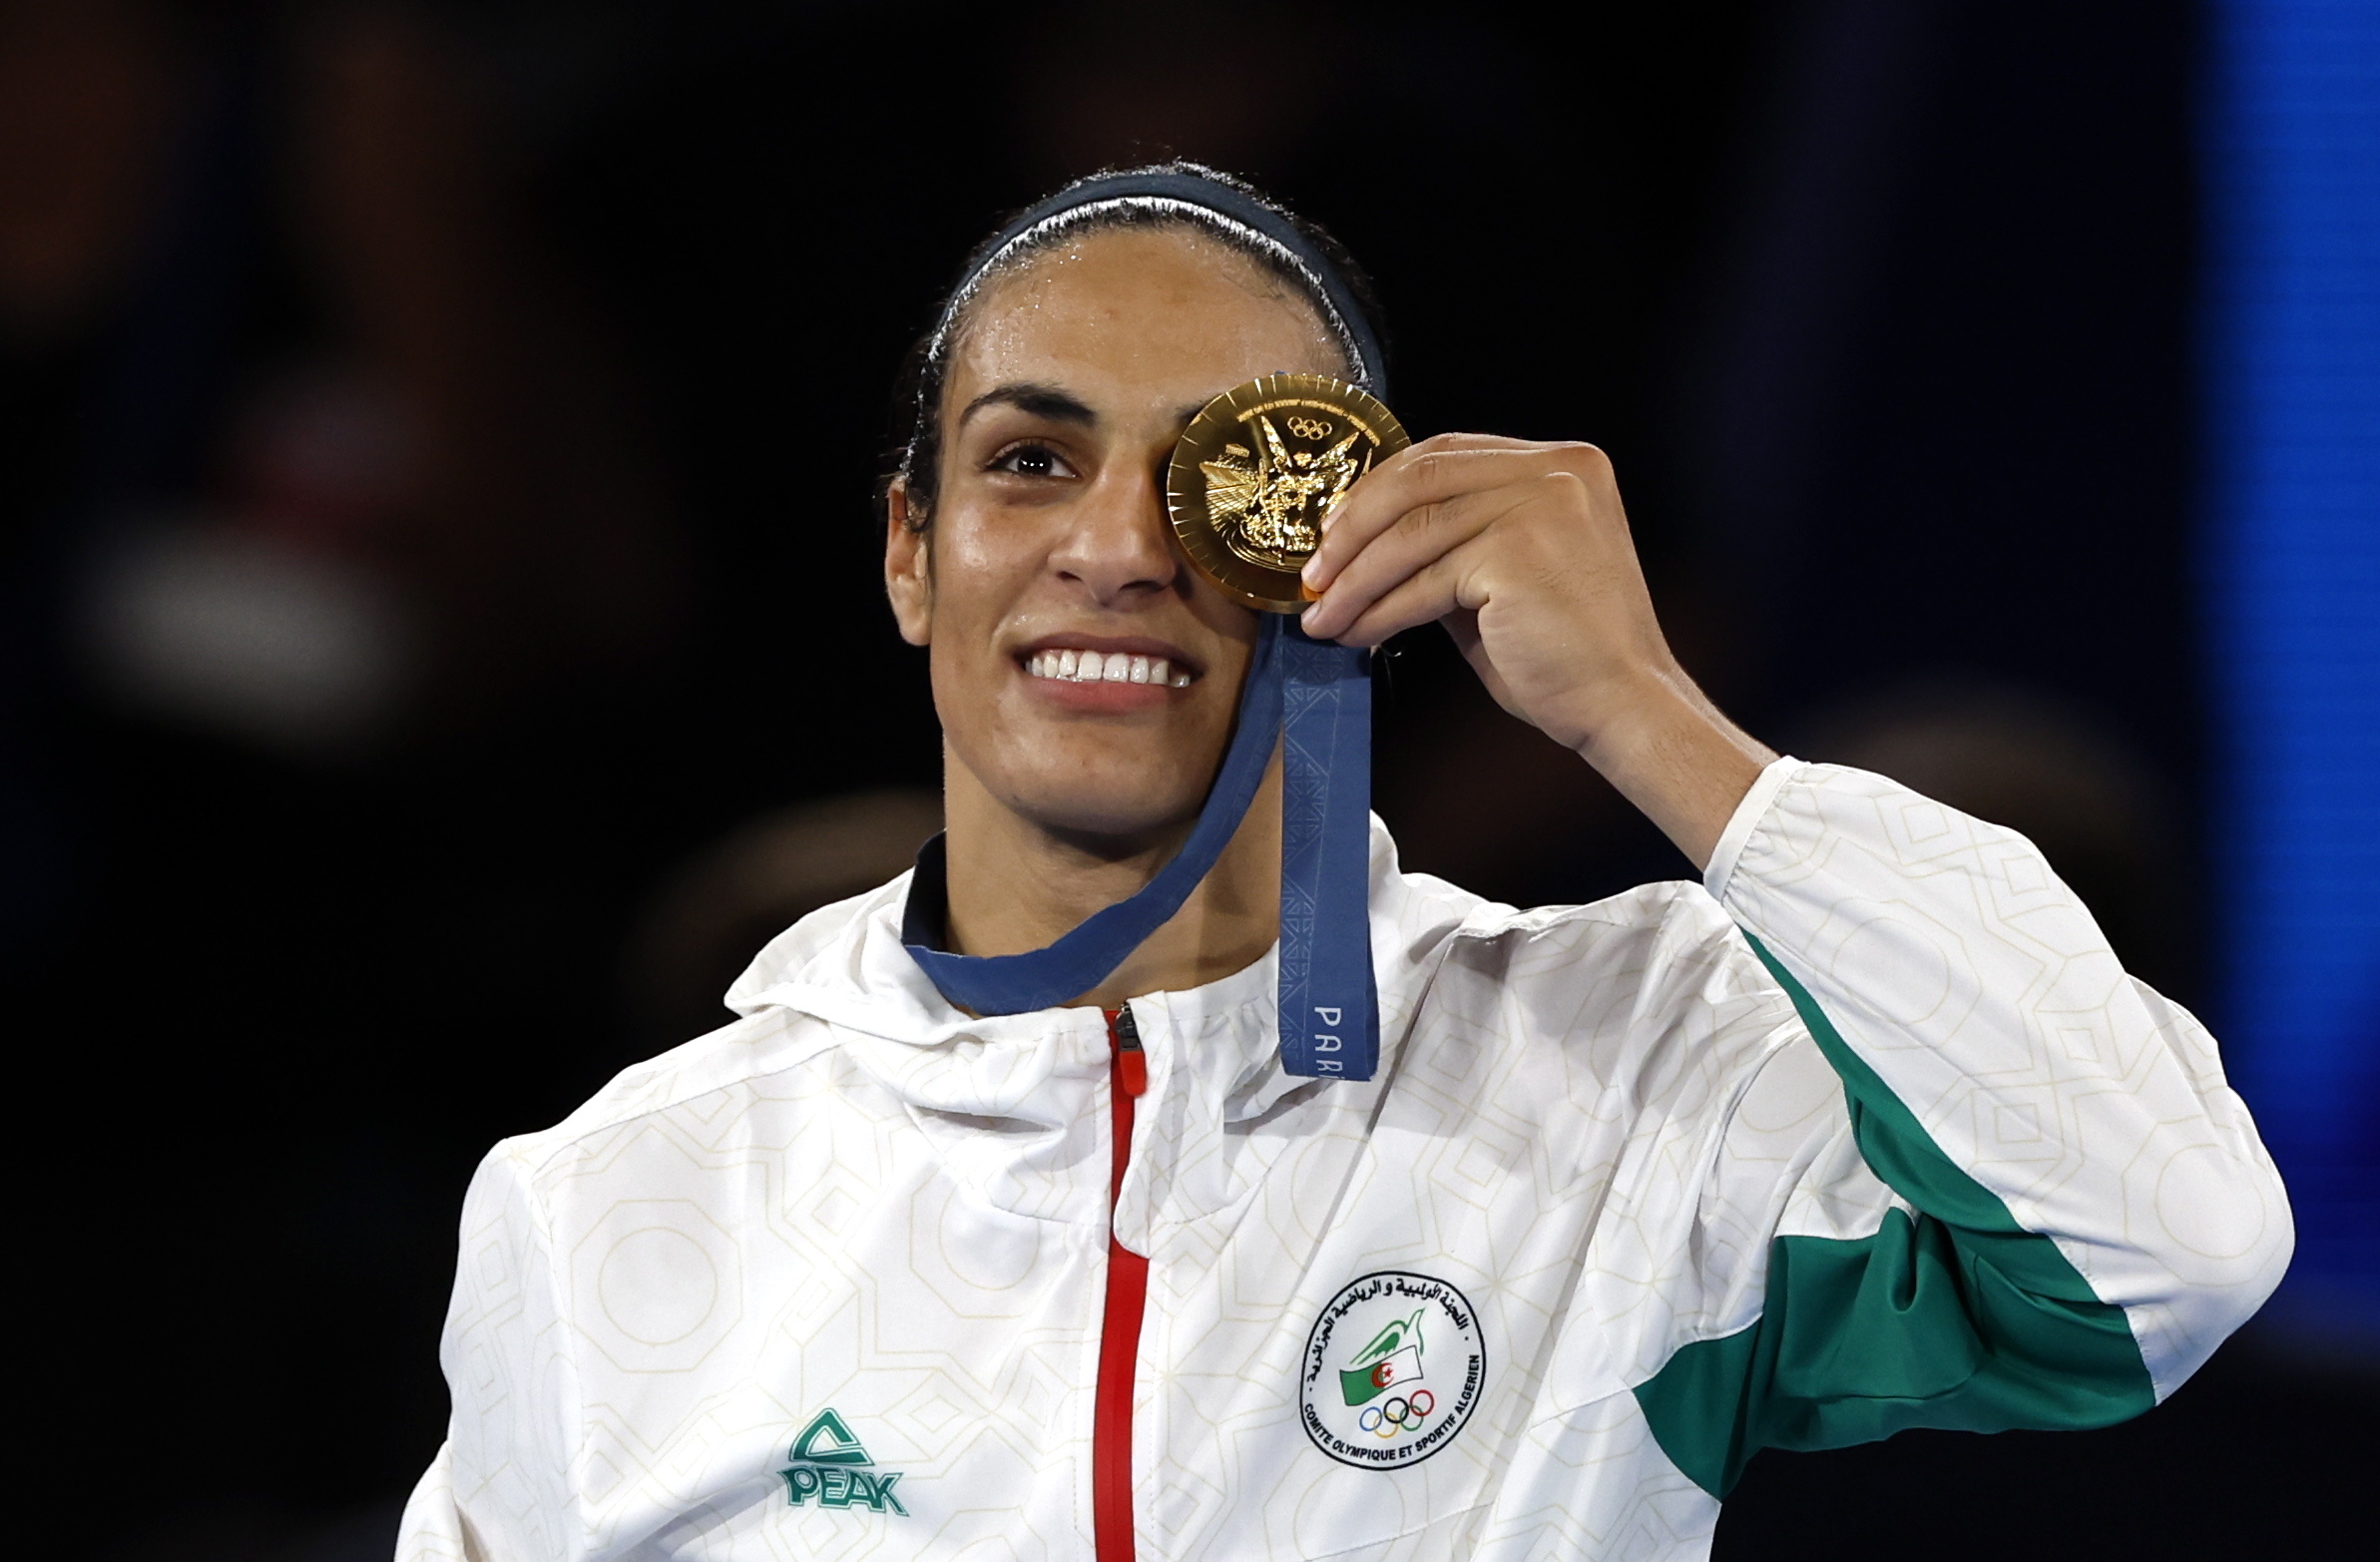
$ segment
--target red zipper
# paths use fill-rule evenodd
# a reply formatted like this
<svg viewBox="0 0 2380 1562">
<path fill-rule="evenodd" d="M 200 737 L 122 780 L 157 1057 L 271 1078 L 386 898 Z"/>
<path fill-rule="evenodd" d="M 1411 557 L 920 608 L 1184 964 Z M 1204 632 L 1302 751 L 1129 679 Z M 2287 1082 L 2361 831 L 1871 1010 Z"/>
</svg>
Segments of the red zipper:
<svg viewBox="0 0 2380 1562">
<path fill-rule="evenodd" d="M 1132 1499 L 1133 1404 L 1139 1340 L 1146 1302 L 1148 1259 L 1123 1247 L 1114 1236 L 1113 1212 L 1130 1159 L 1136 1101 L 1147 1089 L 1146 1059 L 1131 1010 L 1127 1006 L 1106 1011 L 1112 1048 L 1112 1123 L 1111 1238 L 1095 1405 L 1094 1449 L 1094 1533 L 1096 1562 L 1133 1562 L 1135 1551 Z"/>
</svg>

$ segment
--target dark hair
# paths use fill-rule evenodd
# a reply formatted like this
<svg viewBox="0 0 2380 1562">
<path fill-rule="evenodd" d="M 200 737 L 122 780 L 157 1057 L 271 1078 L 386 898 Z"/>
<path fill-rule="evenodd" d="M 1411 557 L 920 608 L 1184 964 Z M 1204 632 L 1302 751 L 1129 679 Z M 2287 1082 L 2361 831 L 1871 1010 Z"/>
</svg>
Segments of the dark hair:
<svg viewBox="0 0 2380 1562">
<path fill-rule="evenodd" d="M 1034 257 L 1090 233 L 1126 228 L 1173 229 L 1195 233 L 1251 260 L 1309 304 L 1345 354 L 1353 378 L 1378 394 L 1384 383 L 1379 312 L 1368 276 L 1339 243 L 1317 225 L 1290 212 L 1240 179 L 1187 161 L 1096 174 L 1074 182 L 1043 202 L 1014 214 L 973 250 L 928 329 L 911 347 L 896 391 L 893 420 L 908 426 L 879 485 L 879 503 L 886 502 L 893 481 L 905 481 L 910 526 L 925 529 L 938 493 L 942 401 L 952 345 L 964 326 L 970 306 L 987 285 Z"/>
</svg>

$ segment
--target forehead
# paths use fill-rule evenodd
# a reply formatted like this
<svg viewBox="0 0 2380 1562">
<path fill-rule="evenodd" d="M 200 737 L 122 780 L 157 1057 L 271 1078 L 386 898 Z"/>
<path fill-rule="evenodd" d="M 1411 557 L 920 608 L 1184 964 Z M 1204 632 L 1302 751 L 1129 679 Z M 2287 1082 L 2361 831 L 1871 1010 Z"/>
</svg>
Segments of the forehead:
<svg viewBox="0 0 2380 1562">
<path fill-rule="evenodd" d="M 1161 228 L 1100 230 L 1038 253 L 985 287 L 971 307 L 952 357 L 952 380 L 985 384 L 1014 379 L 1141 382 L 1175 395 L 1186 382 L 1221 389 L 1257 375 L 1281 370 L 1344 371 L 1344 355 L 1309 301 L 1257 262 L 1193 231 Z"/>
</svg>

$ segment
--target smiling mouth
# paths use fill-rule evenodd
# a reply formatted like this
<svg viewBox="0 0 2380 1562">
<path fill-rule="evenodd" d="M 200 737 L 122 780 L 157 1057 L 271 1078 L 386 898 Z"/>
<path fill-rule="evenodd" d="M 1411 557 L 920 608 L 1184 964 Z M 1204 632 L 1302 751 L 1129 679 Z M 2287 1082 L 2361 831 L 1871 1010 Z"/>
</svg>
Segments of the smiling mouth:
<svg viewBox="0 0 2380 1562">
<path fill-rule="evenodd" d="M 1118 652 L 1104 653 L 1095 650 L 1051 649 L 1033 653 L 1025 662 L 1025 670 L 1032 677 L 1072 683 L 1138 684 L 1179 689 L 1188 687 L 1193 678 L 1189 671 L 1176 669 L 1168 658 Z"/>
</svg>

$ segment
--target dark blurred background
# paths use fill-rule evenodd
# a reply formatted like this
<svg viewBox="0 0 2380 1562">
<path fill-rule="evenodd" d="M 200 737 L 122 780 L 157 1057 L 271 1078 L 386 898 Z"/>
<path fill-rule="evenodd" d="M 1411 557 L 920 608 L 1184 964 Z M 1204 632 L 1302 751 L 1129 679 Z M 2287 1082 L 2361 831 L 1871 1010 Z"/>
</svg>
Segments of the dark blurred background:
<svg viewBox="0 0 2380 1562">
<path fill-rule="evenodd" d="M 1247 174 L 1335 230 L 1378 276 L 1407 424 L 1595 440 L 1614 454 L 1664 617 L 1689 669 L 1755 733 L 1806 757 L 1868 766 L 2033 835 L 2094 907 L 2134 971 L 2212 1018 L 2299 1194 L 2304 1257 L 2283 1298 L 2162 1410 L 2096 1435 L 1936 1436 L 1757 1462 L 1720 1525 L 1720 1558 L 2361 1555 L 2380 1393 L 2371 1176 L 2380 925 L 2348 880 L 2374 866 L 2371 461 L 2349 455 L 2328 531 L 2291 532 L 2217 414 L 2255 400 L 2271 146 L 2255 93 L 2339 97 L 2315 158 L 2374 140 L 2371 13 L 2320 1 L 2196 7 L 2143 0 L 1735 0 L 1703 4 L 1064 6 L 566 0 L 270 5 L 18 0 L 0 20 L 0 340 L 5 340 L 7 761 L 0 843 L 16 1053 L 29 1061 L 20 1254 L 40 1324 L 29 1553 L 135 1558 L 379 1556 L 445 1416 L 435 1351 L 462 1187 L 492 1140 L 553 1122 L 621 1067 L 724 1020 L 716 995 L 763 939 L 805 909 L 889 876 L 936 819 L 937 748 L 923 670 L 882 607 L 870 487 L 889 439 L 892 374 L 965 250 L 1005 211 L 1099 166 L 1180 153 Z M 1687 867 L 1570 756 L 1497 712 L 1434 631 L 1406 638 L 1384 670 L 1378 800 L 1413 865 L 1519 902 L 1588 899 Z M 2271 769 L 2269 665 L 2316 710 L 2310 815 Z M 2303 568 L 2253 601 L 2226 592 L 2259 537 L 2273 514 Z M 2329 256 L 2372 264 L 2371 176 L 2346 175 Z M 2327 330 L 2370 351 L 2369 273 Z M 2372 406 L 2368 356 L 2331 376 Z M 2292 981 L 2298 1030 L 2259 1019 Z"/>
</svg>

